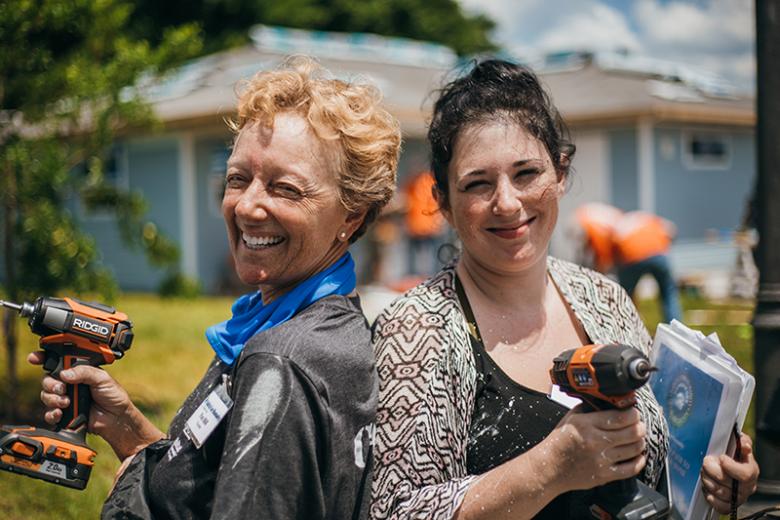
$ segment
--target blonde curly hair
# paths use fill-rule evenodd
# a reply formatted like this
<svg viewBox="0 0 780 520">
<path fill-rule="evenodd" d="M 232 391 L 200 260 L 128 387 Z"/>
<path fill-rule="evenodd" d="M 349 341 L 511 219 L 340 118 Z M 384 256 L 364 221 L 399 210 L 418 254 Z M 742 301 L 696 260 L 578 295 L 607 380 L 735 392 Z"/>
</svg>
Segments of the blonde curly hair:
<svg viewBox="0 0 780 520">
<path fill-rule="evenodd" d="M 318 137 L 325 141 L 336 141 L 339 145 L 339 164 L 337 168 L 340 201 L 351 214 L 367 211 L 363 222 L 350 239 L 350 243 L 362 236 L 394 194 L 401 137 L 399 122 L 381 104 L 381 93 L 376 87 L 365 82 L 349 82 L 333 78 L 327 70 L 311 58 L 301 56 L 288 59 L 276 70 L 258 72 L 254 77 L 240 84 L 237 117 L 227 123 L 236 134 L 247 125 L 255 121 L 271 127 L 278 112 L 293 111 L 305 117 Z"/>
</svg>

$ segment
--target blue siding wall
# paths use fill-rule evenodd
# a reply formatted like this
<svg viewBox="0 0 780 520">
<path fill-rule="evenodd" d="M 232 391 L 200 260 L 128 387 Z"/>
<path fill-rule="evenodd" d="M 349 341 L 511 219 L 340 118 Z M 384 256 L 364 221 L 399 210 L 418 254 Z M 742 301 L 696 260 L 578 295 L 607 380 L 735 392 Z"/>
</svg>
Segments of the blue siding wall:
<svg viewBox="0 0 780 520">
<path fill-rule="evenodd" d="M 130 190 L 141 192 L 147 201 L 149 209 L 146 217 L 155 222 L 159 230 L 175 242 L 180 243 L 178 161 L 178 145 L 176 140 L 172 138 L 132 140 L 124 145 L 126 156 L 128 186 Z M 152 291 L 156 289 L 166 274 L 165 270 L 150 266 L 142 252 L 128 249 L 118 235 L 115 217 L 83 215 L 82 219 L 84 230 L 94 236 L 101 252 L 104 264 L 113 271 L 121 287 L 126 290 Z"/>
<path fill-rule="evenodd" d="M 655 129 L 655 206 L 658 214 L 674 222 L 678 228 L 678 239 L 702 239 L 709 229 L 726 234 L 737 227 L 744 212 L 746 202 L 753 185 L 756 170 L 755 153 L 755 137 L 751 131 L 725 128 L 717 129 L 708 126 L 707 131 L 715 130 L 726 136 L 730 144 L 731 158 L 727 166 L 721 169 L 693 169 L 683 155 L 683 137 L 688 128 L 679 126 L 664 126 Z"/>
<path fill-rule="evenodd" d="M 625 128 L 607 131 L 609 142 L 609 157 L 611 173 L 611 196 L 613 205 L 624 210 L 633 210 L 638 208 L 639 202 L 638 166 L 637 135 L 635 128 Z"/>
<path fill-rule="evenodd" d="M 227 133 L 224 138 L 209 138 L 197 140 L 195 144 L 196 180 L 197 248 L 199 277 L 204 291 L 210 293 L 219 292 L 234 278 L 225 226 L 220 210 L 222 189 L 231 136 Z"/>
</svg>

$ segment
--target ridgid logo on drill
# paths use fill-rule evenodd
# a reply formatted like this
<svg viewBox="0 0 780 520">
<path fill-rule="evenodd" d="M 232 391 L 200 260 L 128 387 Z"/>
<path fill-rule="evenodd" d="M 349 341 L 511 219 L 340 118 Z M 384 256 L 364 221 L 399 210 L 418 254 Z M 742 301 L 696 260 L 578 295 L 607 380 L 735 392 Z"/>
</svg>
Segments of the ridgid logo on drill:
<svg viewBox="0 0 780 520">
<path fill-rule="evenodd" d="M 100 322 L 93 321 L 82 318 L 74 318 L 73 325 L 75 328 L 80 329 L 91 334 L 103 336 L 107 337 L 109 335 L 110 329 L 106 326 Z"/>
</svg>

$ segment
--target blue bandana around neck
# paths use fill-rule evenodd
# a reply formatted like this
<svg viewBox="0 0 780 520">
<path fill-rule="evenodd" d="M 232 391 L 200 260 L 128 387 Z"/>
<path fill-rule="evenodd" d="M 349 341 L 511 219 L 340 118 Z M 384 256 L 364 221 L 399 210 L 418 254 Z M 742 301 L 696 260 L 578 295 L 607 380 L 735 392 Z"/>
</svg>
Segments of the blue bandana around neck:
<svg viewBox="0 0 780 520">
<path fill-rule="evenodd" d="M 349 251 L 328 268 L 303 281 L 288 292 L 278 297 L 267 305 L 263 304 L 260 291 L 244 295 L 237 299 L 232 306 L 233 318 L 210 327 L 206 330 L 206 338 L 220 359 L 228 365 L 232 365 L 249 339 L 257 333 L 283 323 L 293 317 L 300 311 L 318 300 L 330 295 L 349 295 L 356 287 L 355 265 Z"/>
</svg>

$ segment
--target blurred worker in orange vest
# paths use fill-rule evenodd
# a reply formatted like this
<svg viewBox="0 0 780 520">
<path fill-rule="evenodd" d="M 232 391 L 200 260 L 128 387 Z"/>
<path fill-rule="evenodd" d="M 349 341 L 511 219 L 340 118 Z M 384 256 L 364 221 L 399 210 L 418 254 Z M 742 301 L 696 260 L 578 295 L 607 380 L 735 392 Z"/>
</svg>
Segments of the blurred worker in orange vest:
<svg viewBox="0 0 780 520">
<path fill-rule="evenodd" d="M 406 206 L 406 215 L 405 220 L 409 243 L 409 274 L 418 274 L 429 275 L 439 270 L 437 251 L 442 233 L 444 229 L 444 220 L 434 199 L 432 193 L 434 182 L 432 174 L 428 171 L 423 171 L 414 175 L 405 186 L 404 191 Z M 421 268 L 417 265 L 420 252 L 431 257 L 429 268 Z"/>
<path fill-rule="evenodd" d="M 612 234 L 615 225 L 624 213 L 617 208 L 603 203 L 588 203 L 579 207 L 575 212 L 576 225 L 570 230 L 576 233 L 582 246 L 579 254 L 578 263 L 591 267 L 603 273 L 609 272 L 614 266 L 615 261 L 613 251 Z"/>
<path fill-rule="evenodd" d="M 575 215 L 577 221 L 583 230 L 587 246 L 591 251 L 595 268 L 604 272 L 615 266 L 619 282 L 629 294 L 633 293 L 640 278 L 646 274 L 652 275 L 658 284 L 663 311 L 664 320 L 668 322 L 682 317 L 677 288 L 671 270 L 668 258 L 669 249 L 676 232 L 674 224 L 669 221 L 651 213 L 640 211 L 622 213 L 619 209 L 603 204 L 587 204 L 577 209 Z"/>
</svg>

